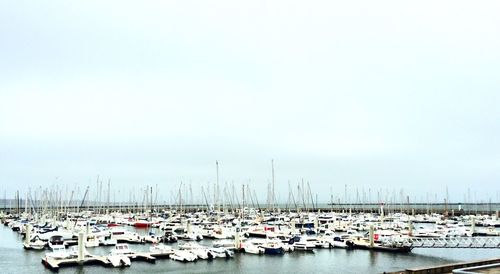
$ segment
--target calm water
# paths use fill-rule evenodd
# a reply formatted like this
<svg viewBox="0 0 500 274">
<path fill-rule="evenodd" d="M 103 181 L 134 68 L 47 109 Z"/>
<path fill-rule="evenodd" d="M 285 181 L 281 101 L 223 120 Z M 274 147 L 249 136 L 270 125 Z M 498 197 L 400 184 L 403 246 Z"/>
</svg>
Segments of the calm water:
<svg viewBox="0 0 500 274">
<path fill-rule="evenodd" d="M 280 256 L 262 256 L 246 254 L 236 254 L 233 259 L 220 259 L 212 261 L 205 261 L 201 260 L 195 263 L 182 263 L 166 259 L 158 259 L 155 265 L 146 262 L 134 261 L 131 267 L 122 269 L 106 268 L 98 265 L 94 266 L 73 267 L 61 268 L 59 273 L 103 273 L 103 272 L 128 274 L 137 273 L 163 273 L 167 272 L 188 273 L 298 273 L 377 273 L 400 270 L 410 267 L 435 265 L 466 260 L 500 257 L 500 250 L 460 249 L 415 249 L 411 254 L 394 254 L 368 251 L 364 250 L 319 249 L 312 253 L 304 253 L 298 252 L 290 253 Z M 0 224 L 0 273 L 52 273 L 41 264 L 41 259 L 45 251 L 27 251 L 22 248 L 22 240 L 21 235 Z M 107 254 L 109 248 L 88 248 L 91 254 Z M 131 249 L 138 250 L 147 250 L 150 245 L 131 245 Z M 147 231 L 141 231 L 144 235 Z M 208 241 L 201 244 L 209 244 Z"/>
</svg>

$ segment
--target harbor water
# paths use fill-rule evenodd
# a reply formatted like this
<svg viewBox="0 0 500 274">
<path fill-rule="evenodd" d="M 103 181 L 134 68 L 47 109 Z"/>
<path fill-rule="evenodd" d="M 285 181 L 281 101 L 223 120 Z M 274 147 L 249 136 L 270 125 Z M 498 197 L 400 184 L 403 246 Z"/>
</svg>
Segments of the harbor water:
<svg viewBox="0 0 500 274">
<path fill-rule="evenodd" d="M 98 265 L 72 266 L 59 269 L 59 273 L 120 273 L 164 273 L 168 272 L 181 273 L 246 273 L 250 274 L 257 273 L 380 273 L 386 271 L 395 271 L 413 267 L 431 266 L 462 261 L 500 257 L 500 250 L 495 249 L 416 249 L 407 254 L 395 253 L 388 253 L 364 250 L 324 249 L 318 249 L 313 252 L 294 252 L 276 256 L 265 255 L 237 254 L 231 259 L 218 259 L 211 261 L 201 260 L 195 263 L 182 263 L 166 259 L 158 259 L 155 264 L 135 260 L 130 267 L 121 269 L 108 268 Z M 3 225 L 0 228 L 0 273 L 53 273 L 42 265 L 41 260 L 46 251 L 24 250 L 22 244 L 22 236 Z M 87 249 L 91 254 L 107 254 L 111 248 L 98 247 Z M 136 251 L 147 250 L 150 245 L 130 245 Z M 137 232 L 145 235 L 149 231 L 137 229 Z M 203 240 L 200 244 L 208 245 L 212 242 Z"/>
</svg>

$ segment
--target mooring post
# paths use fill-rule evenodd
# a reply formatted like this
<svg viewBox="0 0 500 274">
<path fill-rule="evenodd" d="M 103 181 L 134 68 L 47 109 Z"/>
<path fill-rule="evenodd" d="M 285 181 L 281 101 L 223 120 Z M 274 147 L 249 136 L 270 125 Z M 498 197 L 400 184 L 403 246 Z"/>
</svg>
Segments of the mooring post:
<svg viewBox="0 0 500 274">
<path fill-rule="evenodd" d="M 79 264 L 83 264 L 84 256 L 84 240 L 84 235 L 83 231 L 80 231 L 78 235 L 78 262 Z"/>
<path fill-rule="evenodd" d="M 234 246 L 236 250 L 240 250 L 240 229 L 239 224 L 236 228 L 235 237 L 235 241 Z"/>
<path fill-rule="evenodd" d="M 188 220 L 186 226 L 187 224 L 186 231 L 188 235 L 191 234 L 191 225 L 190 220 Z"/>
<path fill-rule="evenodd" d="M 370 225 L 369 230 L 370 243 L 370 247 L 373 247 L 374 245 L 374 226 L 372 225 Z"/>
<path fill-rule="evenodd" d="M 86 226 L 86 230 L 84 238 L 84 242 L 85 244 L 88 240 L 90 233 L 90 223 L 91 222 L 87 221 Z"/>
<path fill-rule="evenodd" d="M 408 236 L 411 237 L 412 237 L 412 233 L 413 227 L 412 221 L 413 220 L 409 219 L 408 230 Z"/>
<path fill-rule="evenodd" d="M 31 224 L 27 223 L 25 229 L 26 229 L 25 234 L 25 246 L 29 246 L 30 242 L 31 234 L 30 236 L 31 230 Z"/>
<path fill-rule="evenodd" d="M 471 231 L 473 237 L 475 233 L 475 216 L 472 216 L 471 219 Z"/>
</svg>

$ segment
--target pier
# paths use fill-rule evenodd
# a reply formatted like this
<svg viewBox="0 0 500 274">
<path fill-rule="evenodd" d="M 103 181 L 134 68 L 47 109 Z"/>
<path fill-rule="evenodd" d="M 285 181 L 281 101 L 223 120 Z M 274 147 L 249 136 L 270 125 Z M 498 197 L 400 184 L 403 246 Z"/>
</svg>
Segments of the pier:
<svg viewBox="0 0 500 274">
<path fill-rule="evenodd" d="M 412 248 L 474 248 L 491 249 L 500 248 L 500 237 L 452 237 L 448 238 L 411 238 L 404 243 L 408 243 Z"/>
<path fill-rule="evenodd" d="M 78 260 L 78 258 L 58 259 L 47 257 L 42 258 L 42 264 L 48 268 L 53 271 L 58 271 L 60 267 L 70 266 L 98 264 L 107 267 L 112 266 L 108 259 L 104 256 L 97 256 L 91 255 L 86 257 L 82 260 Z"/>
<path fill-rule="evenodd" d="M 404 270 L 393 272 L 384 272 L 384 274 L 430 274 L 453 273 L 497 273 L 500 271 L 500 267 L 492 265 L 500 264 L 500 258 L 492 258 L 494 259 L 478 260 L 472 261 L 441 265 L 437 266 L 427 267 L 409 268 Z M 489 268 L 495 272 L 467 272 L 453 271 L 472 267 L 476 267 L 481 266 L 485 268 L 491 267 Z"/>
</svg>

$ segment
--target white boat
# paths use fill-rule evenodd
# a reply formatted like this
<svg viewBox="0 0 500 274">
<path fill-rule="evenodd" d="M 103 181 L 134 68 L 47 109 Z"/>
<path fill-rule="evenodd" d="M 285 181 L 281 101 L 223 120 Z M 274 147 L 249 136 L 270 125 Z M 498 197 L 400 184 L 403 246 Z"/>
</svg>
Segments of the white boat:
<svg viewBox="0 0 500 274">
<path fill-rule="evenodd" d="M 63 236 L 57 235 L 51 236 L 48 242 L 48 246 L 52 249 L 55 247 L 64 246 L 64 240 Z"/>
<path fill-rule="evenodd" d="M 196 261 L 198 257 L 192 253 L 186 250 L 175 250 L 173 254 L 169 257 L 173 260 L 174 260 L 182 262 L 191 262 Z"/>
<path fill-rule="evenodd" d="M 218 240 L 213 242 L 213 247 L 217 248 L 220 247 L 230 248 L 234 248 L 234 241 L 232 240 L 222 239 L 224 240 Z"/>
<path fill-rule="evenodd" d="M 135 253 L 131 250 L 130 251 L 128 244 L 117 244 L 107 257 L 107 258 L 111 263 L 114 267 L 128 266 L 132 265 L 131 264 L 130 258 L 127 256 Z"/>
<path fill-rule="evenodd" d="M 201 233 L 193 232 L 189 233 L 187 233 L 180 235 L 177 237 L 179 240 L 192 241 L 199 241 L 203 239 L 203 237 Z"/>
<path fill-rule="evenodd" d="M 111 250 L 110 254 L 115 254 L 124 255 L 133 254 L 136 253 L 129 249 L 129 248 L 128 244 L 117 244 L 113 250 Z"/>
<path fill-rule="evenodd" d="M 348 246 L 346 242 L 346 240 L 345 240 L 340 237 L 336 236 L 337 237 L 333 237 L 333 243 L 334 247 L 339 248 L 347 248 Z"/>
<path fill-rule="evenodd" d="M 199 249 L 204 247 L 195 242 L 186 242 L 184 243 L 178 244 L 179 249 L 184 250 L 186 250 Z"/>
<path fill-rule="evenodd" d="M 111 254 L 106 257 L 111 263 L 114 267 L 130 266 L 131 264 L 130 258 L 126 255 L 122 254 Z"/>
<path fill-rule="evenodd" d="M 69 252 L 70 256 L 71 257 L 73 258 L 78 257 L 78 246 L 71 246 L 68 252 Z M 84 257 L 86 256 L 90 256 L 90 254 L 84 247 L 84 251 L 83 253 Z"/>
<path fill-rule="evenodd" d="M 55 245 L 53 246 L 52 247 L 52 252 L 49 252 L 45 254 L 46 258 L 61 259 L 71 258 L 71 253 L 66 250 L 64 245 Z"/>
<path fill-rule="evenodd" d="M 148 235 L 144 236 L 144 241 L 146 242 L 155 244 L 160 242 L 160 240 L 161 240 L 159 236 L 158 236 L 153 233 L 149 233 Z"/>
<path fill-rule="evenodd" d="M 293 252 L 294 250 L 294 249 L 293 245 L 291 245 L 287 243 L 283 243 L 282 245 L 284 252 Z"/>
<path fill-rule="evenodd" d="M 210 259 L 212 258 L 212 254 L 210 253 L 209 255 L 208 249 L 204 248 L 193 248 L 195 249 L 191 249 L 188 251 L 195 255 L 200 259 Z"/>
<path fill-rule="evenodd" d="M 244 244 L 243 251 L 246 253 L 259 255 L 264 254 L 264 248 L 250 243 L 249 243 L 245 245 Z"/>
<path fill-rule="evenodd" d="M 129 231 L 122 229 L 113 229 L 111 230 L 112 238 L 114 239 L 118 242 L 125 242 L 140 243 L 144 242 L 144 238 L 138 234 L 139 233 Z"/>
<path fill-rule="evenodd" d="M 214 258 L 220 258 L 233 257 L 234 253 L 226 248 L 222 247 L 217 247 L 219 248 L 210 248 L 209 251 L 213 257 Z"/>
<path fill-rule="evenodd" d="M 93 238 L 88 238 L 86 242 L 85 243 L 85 247 L 98 247 L 100 243 L 99 239 L 95 237 L 91 237 Z"/>
<path fill-rule="evenodd" d="M 113 246 L 117 244 L 117 240 L 111 237 L 111 236 L 108 236 L 104 237 L 100 237 L 99 240 L 99 244 L 105 246 Z"/>
<path fill-rule="evenodd" d="M 173 251 L 172 247 L 167 245 L 161 244 L 156 244 L 158 245 L 154 245 L 149 248 L 149 251 L 156 254 L 172 254 L 173 252 Z"/>
<path fill-rule="evenodd" d="M 35 237 L 39 237 L 41 240 L 50 242 L 51 240 L 53 241 L 57 241 L 72 240 L 73 238 L 73 233 L 68 231 L 60 230 L 56 230 L 58 231 L 52 231 L 44 233 L 36 233 L 33 235 L 33 239 Z"/>
<path fill-rule="evenodd" d="M 319 238 L 315 243 L 315 247 L 320 248 L 331 248 L 335 245 L 333 245 L 333 241 L 329 239 L 325 238 Z"/>
<path fill-rule="evenodd" d="M 39 239 L 34 240 L 36 241 L 31 241 L 27 244 L 25 244 L 25 248 L 30 249 L 39 250 L 43 250 L 47 245 L 47 243 Z"/>
<path fill-rule="evenodd" d="M 295 252 L 296 251 L 313 251 L 315 247 L 315 245 L 309 242 L 305 241 L 297 241 L 299 242 L 294 242 L 292 246 L 293 246 Z"/>
</svg>

